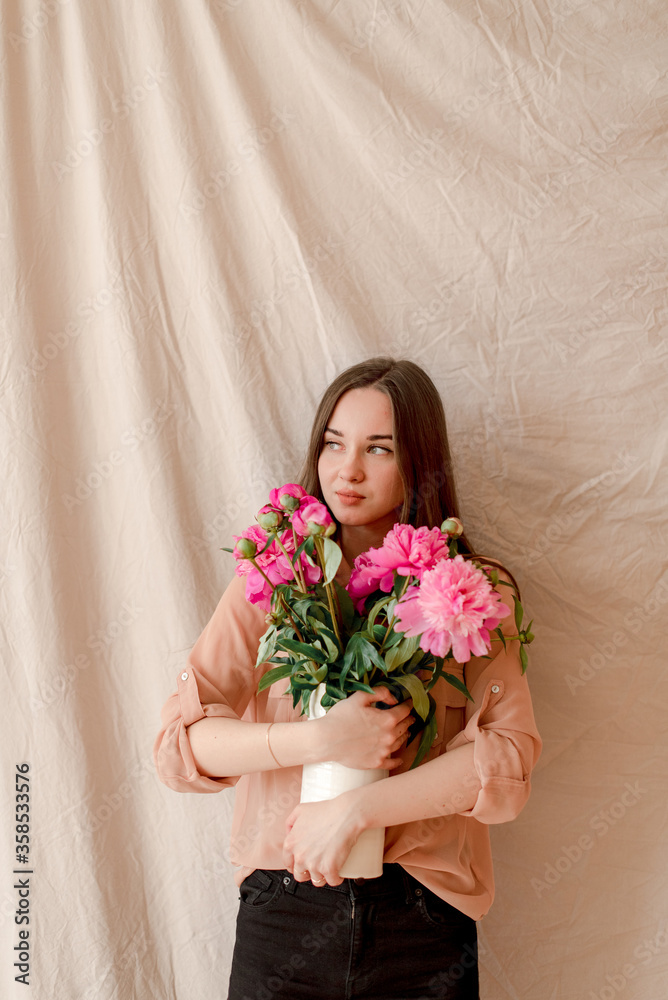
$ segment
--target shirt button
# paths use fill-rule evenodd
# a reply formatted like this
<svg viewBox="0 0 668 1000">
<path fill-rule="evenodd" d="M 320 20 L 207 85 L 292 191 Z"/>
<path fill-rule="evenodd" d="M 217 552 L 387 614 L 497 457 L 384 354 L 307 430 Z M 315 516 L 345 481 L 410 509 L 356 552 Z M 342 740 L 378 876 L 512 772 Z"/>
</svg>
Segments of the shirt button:
<svg viewBox="0 0 668 1000">
<path fill-rule="evenodd" d="M 500 689 L 499 685 L 495 685 L 492 685 L 491 689 L 492 693 L 498 693 Z"/>
<path fill-rule="evenodd" d="M 188 673 L 184 671 L 181 675 L 181 680 L 186 681 L 188 678 Z"/>
<path fill-rule="evenodd" d="M 290 885 L 291 880 L 290 877 L 286 876 L 283 879 L 283 884 L 287 886 Z"/>
<path fill-rule="evenodd" d="M 415 891 L 415 892 L 416 897 L 420 897 L 424 894 L 423 893 L 422 889 L 418 888 Z"/>
</svg>

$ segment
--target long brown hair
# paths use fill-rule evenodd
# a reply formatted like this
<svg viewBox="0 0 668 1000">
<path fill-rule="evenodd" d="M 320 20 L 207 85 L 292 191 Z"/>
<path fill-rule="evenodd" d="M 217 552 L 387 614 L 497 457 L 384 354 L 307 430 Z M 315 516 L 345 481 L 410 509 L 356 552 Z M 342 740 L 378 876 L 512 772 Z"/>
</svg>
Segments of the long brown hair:
<svg viewBox="0 0 668 1000">
<path fill-rule="evenodd" d="M 429 527 L 439 526 L 446 517 L 460 517 L 453 467 L 447 435 L 445 415 L 441 398 L 432 380 L 423 369 L 411 361 L 379 356 L 350 367 L 337 376 L 325 391 L 316 412 L 305 459 L 298 481 L 306 491 L 324 502 L 318 474 L 318 461 L 321 453 L 325 431 L 335 406 L 342 395 L 351 389 L 374 388 L 388 395 L 392 408 L 395 454 L 404 490 L 404 502 L 399 518 L 400 522 Z M 464 533 L 459 539 L 459 551 L 505 570 L 496 560 L 476 555 Z"/>
<path fill-rule="evenodd" d="M 322 500 L 318 471 L 318 464 L 325 431 L 332 413 L 340 397 L 348 390 L 373 387 L 387 395 L 392 407 L 395 454 L 404 489 L 404 503 L 399 518 L 400 522 L 431 527 L 439 525 L 448 516 L 460 517 L 443 406 L 436 387 L 424 370 L 412 362 L 385 357 L 375 357 L 349 368 L 336 377 L 324 393 L 315 416 L 305 461 L 300 474 L 300 483 L 306 491 Z M 460 539 L 460 550 L 468 552 L 473 551 L 463 535 Z"/>
</svg>

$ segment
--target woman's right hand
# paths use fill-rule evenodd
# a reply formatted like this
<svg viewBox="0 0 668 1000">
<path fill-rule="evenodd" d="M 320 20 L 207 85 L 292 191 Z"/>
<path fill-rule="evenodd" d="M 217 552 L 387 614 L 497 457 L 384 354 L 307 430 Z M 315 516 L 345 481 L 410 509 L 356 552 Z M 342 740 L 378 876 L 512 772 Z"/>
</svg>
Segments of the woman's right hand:
<svg viewBox="0 0 668 1000">
<path fill-rule="evenodd" d="M 319 737 L 319 754 L 322 760 L 334 760 L 346 766 L 362 769 L 382 768 L 391 770 L 402 763 L 401 758 L 392 756 L 405 742 L 407 732 L 413 720 L 411 716 L 412 701 L 408 700 L 399 704 L 386 687 L 374 687 L 374 695 L 359 690 L 347 698 L 336 703 L 316 724 L 320 726 Z M 383 702 L 394 707 L 383 709 L 374 707 L 375 702 Z M 308 725 L 314 725 L 315 719 Z"/>
</svg>

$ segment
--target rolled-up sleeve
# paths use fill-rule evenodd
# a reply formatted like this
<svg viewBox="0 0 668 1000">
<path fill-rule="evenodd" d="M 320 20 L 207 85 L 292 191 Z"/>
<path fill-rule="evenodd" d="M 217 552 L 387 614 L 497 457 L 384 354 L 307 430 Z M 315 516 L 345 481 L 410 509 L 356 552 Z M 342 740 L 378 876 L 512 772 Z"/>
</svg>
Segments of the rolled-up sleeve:
<svg viewBox="0 0 668 1000">
<path fill-rule="evenodd" d="M 446 751 L 470 743 L 474 743 L 474 765 L 481 783 L 481 788 L 474 806 L 461 813 L 487 824 L 501 823 L 514 819 L 526 804 L 531 788 L 530 775 L 541 753 L 542 743 L 536 727 L 531 699 L 526 675 L 522 675 L 519 654 L 519 641 L 508 641 L 481 671 L 470 689 L 474 700 L 467 703 L 464 729 L 447 744 Z"/>
<path fill-rule="evenodd" d="M 254 695 L 260 675 L 255 666 L 259 639 L 266 630 L 265 612 L 245 601 L 245 580 L 235 577 L 225 591 L 211 619 L 198 639 L 177 678 L 177 689 L 168 699 L 161 712 L 162 727 L 154 745 L 154 761 L 160 780 L 173 790 L 204 793 L 217 792 L 238 782 L 238 776 L 210 778 L 197 770 L 186 728 L 202 718 L 215 716 L 238 719 L 252 717 L 254 710 Z"/>
</svg>

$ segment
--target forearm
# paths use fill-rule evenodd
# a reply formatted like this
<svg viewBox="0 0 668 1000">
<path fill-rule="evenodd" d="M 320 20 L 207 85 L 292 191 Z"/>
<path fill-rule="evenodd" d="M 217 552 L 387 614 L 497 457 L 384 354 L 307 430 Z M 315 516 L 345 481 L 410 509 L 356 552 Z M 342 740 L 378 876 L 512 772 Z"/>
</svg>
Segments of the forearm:
<svg viewBox="0 0 668 1000">
<path fill-rule="evenodd" d="M 276 759 L 272 756 L 267 741 L 268 723 L 259 723 L 227 718 L 210 716 L 199 720 L 191 725 L 186 730 L 195 762 L 200 773 L 209 777 L 229 777 L 313 762 L 324 759 L 318 752 L 318 731 L 317 720 L 273 724 L 270 733 L 270 746 Z"/>
<path fill-rule="evenodd" d="M 473 763 L 474 743 L 468 744 L 447 752 L 415 769 L 398 774 L 346 794 L 347 806 L 356 817 L 360 832 L 370 827 L 386 827 L 465 811 L 473 807 L 482 785 Z"/>
<path fill-rule="evenodd" d="M 270 749 L 267 742 L 268 724 L 210 715 L 186 727 L 195 763 L 200 774 L 210 777 L 227 777 L 291 766 L 333 760 L 350 767 L 391 769 L 401 763 L 401 758 L 391 756 L 404 744 L 409 723 L 410 703 L 394 704 L 395 699 L 386 688 L 381 687 L 373 693 L 358 692 L 338 703 L 323 718 L 271 724 Z M 379 702 L 387 702 L 393 706 L 386 711 L 374 706 Z"/>
</svg>

